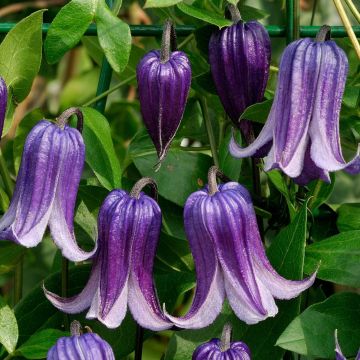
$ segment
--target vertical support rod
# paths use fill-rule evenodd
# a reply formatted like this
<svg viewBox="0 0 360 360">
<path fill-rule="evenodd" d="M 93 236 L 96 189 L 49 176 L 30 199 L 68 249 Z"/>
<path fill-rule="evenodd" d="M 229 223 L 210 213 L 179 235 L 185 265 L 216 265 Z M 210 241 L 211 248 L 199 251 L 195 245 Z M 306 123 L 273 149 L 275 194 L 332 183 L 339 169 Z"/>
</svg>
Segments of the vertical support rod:
<svg viewBox="0 0 360 360">
<path fill-rule="evenodd" d="M 300 37 L 300 4 L 299 0 L 286 0 L 286 40 L 287 44 L 288 44 L 297 39 Z"/>
<path fill-rule="evenodd" d="M 101 68 L 100 73 L 96 96 L 98 96 L 109 89 L 111 81 L 112 73 L 112 69 L 110 65 L 105 56 L 104 55 Z M 104 113 L 107 99 L 107 96 L 99 100 L 94 104 L 94 106 L 99 112 Z M 113 0 L 106 0 L 107 5 L 108 5 L 111 9 L 113 4 Z"/>
</svg>

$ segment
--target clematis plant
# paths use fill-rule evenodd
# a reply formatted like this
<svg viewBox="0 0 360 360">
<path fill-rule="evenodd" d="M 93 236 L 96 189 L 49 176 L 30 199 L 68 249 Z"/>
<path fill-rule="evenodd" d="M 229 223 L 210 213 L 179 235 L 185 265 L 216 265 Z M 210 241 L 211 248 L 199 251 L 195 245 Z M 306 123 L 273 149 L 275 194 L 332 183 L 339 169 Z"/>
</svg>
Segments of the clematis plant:
<svg viewBox="0 0 360 360">
<path fill-rule="evenodd" d="M 85 146 L 80 132 L 82 127 L 83 119 L 81 111 L 76 108 L 70 108 L 59 117 L 56 124 L 46 120 L 41 120 L 31 131 L 27 137 L 24 147 L 20 167 L 14 192 L 9 208 L 0 221 L 0 239 L 13 241 L 26 247 L 34 247 L 40 242 L 48 224 L 50 229 L 53 240 L 66 258 L 73 261 L 82 261 L 94 255 L 96 247 L 91 252 L 86 252 L 79 248 L 75 239 L 73 222 L 75 202 L 85 158 Z M 78 130 L 67 125 L 67 121 L 75 113 L 78 118 Z"/>
<path fill-rule="evenodd" d="M 338 341 L 337 330 L 336 328 L 335 333 L 335 348 L 336 360 L 347 360 L 345 356 L 344 356 L 342 352 Z M 356 360 L 360 360 L 360 348 L 358 352 L 358 353 L 355 359 Z"/>
<path fill-rule="evenodd" d="M 125 316 L 128 304 L 134 318 L 142 327 L 157 331 L 167 329 L 173 325 L 166 319 L 159 305 L 152 276 L 154 259 L 161 226 L 161 210 L 155 200 L 141 192 L 144 186 L 151 185 L 157 195 L 156 183 L 151 178 L 143 178 L 136 183 L 129 194 L 123 190 L 113 190 L 107 197 L 101 207 L 98 218 L 98 249 L 88 283 L 80 294 L 71 298 L 62 298 L 44 289 L 46 296 L 54 306 L 66 313 L 78 313 L 90 307 L 86 318 L 96 318 L 109 328 L 115 328 L 119 326 Z"/>
<path fill-rule="evenodd" d="M 239 117 L 248 106 L 263 100 L 264 93 L 269 75 L 271 52 L 271 45 L 269 36 L 264 26 L 256 21 L 244 22 L 237 7 L 229 2 L 228 7 L 230 12 L 233 25 L 215 31 L 210 38 L 209 47 L 209 61 L 212 75 L 218 94 L 226 112 L 236 127 L 240 128 L 244 135 L 248 143 L 253 142 L 253 134 L 251 122 L 244 120 L 239 121 Z"/>
<path fill-rule="evenodd" d="M 266 256 L 259 232 L 252 202 L 248 191 L 242 186 L 235 182 L 230 182 L 217 186 L 216 176 L 224 177 L 215 166 L 209 169 L 208 180 L 208 185 L 203 189 L 192 194 L 185 203 L 184 218 L 185 231 L 189 241 L 195 264 L 197 276 L 197 285 L 195 295 L 189 312 L 184 317 L 176 317 L 166 314 L 176 326 L 186 328 L 202 328 L 213 322 L 221 310 L 225 294 L 236 315 L 247 324 L 254 324 L 276 315 L 278 311 L 274 298 L 281 299 L 290 299 L 295 297 L 312 285 L 316 276 L 315 272 L 311 277 L 298 281 L 287 280 L 280 276 L 272 267 Z"/>
<path fill-rule="evenodd" d="M 278 83 L 273 104 L 267 121 L 258 137 L 252 144 L 245 148 L 240 148 L 233 137 L 230 143 L 229 150 L 234 157 L 241 158 L 256 155 L 266 156 L 265 161 L 265 172 L 278 167 L 298 184 L 303 185 L 314 179 L 321 179 L 330 183 L 329 171 L 344 170 L 351 174 L 360 173 L 360 158 L 359 151 L 354 159 L 348 163 L 344 160 L 341 149 L 339 133 L 339 116 L 348 68 L 348 61 L 345 53 L 335 42 L 330 40 L 330 30 L 329 26 L 323 26 L 319 32 L 315 41 L 309 38 L 298 40 L 290 44 L 285 50 L 282 56 L 279 71 Z M 268 153 L 269 145 L 273 145 Z"/>
</svg>

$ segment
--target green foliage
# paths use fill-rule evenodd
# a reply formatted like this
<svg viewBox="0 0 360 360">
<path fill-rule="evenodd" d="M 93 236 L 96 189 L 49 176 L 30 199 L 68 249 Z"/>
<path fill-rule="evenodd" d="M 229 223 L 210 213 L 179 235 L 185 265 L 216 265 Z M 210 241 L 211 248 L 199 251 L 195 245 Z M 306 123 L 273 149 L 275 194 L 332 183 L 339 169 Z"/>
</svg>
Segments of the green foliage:
<svg viewBox="0 0 360 360">
<path fill-rule="evenodd" d="M 0 298 L 0 343 L 5 347 L 6 351 L 10 354 L 14 351 L 18 340 L 19 335 L 18 326 L 13 310 L 6 304 L 2 298 Z"/>
<path fill-rule="evenodd" d="M 334 338 L 335 329 L 338 329 L 339 342 L 345 356 L 350 357 L 354 357 L 358 351 L 360 334 L 360 295 L 352 293 L 340 293 L 332 296 L 320 303 L 312 305 L 292 321 L 277 341 L 276 345 L 303 355 L 324 358 L 333 358 L 335 345 Z"/>
</svg>

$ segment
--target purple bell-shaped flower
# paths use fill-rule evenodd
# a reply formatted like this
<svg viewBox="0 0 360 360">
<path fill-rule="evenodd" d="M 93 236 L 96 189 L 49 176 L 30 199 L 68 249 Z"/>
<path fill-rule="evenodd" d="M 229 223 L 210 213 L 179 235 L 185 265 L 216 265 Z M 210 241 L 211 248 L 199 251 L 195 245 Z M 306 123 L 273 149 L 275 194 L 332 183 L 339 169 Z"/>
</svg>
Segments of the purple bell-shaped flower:
<svg viewBox="0 0 360 360">
<path fill-rule="evenodd" d="M 222 335 L 220 339 L 215 338 L 206 343 L 203 344 L 196 348 L 195 352 L 193 353 L 192 360 L 251 360 L 251 354 L 250 350 L 246 344 L 239 341 L 231 342 L 231 335 L 232 329 L 230 324 L 225 324 Z"/>
<path fill-rule="evenodd" d="M 137 67 L 137 79 L 141 113 L 147 130 L 156 148 L 160 164 L 164 158 L 180 124 L 185 108 L 186 102 L 190 87 L 191 81 L 191 68 L 190 63 L 185 53 L 181 51 L 176 51 L 176 40 L 175 31 L 172 23 L 168 20 L 164 25 L 162 44 L 161 50 L 154 50 L 146 54 Z"/>
<path fill-rule="evenodd" d="M 122 190 L 113 190 L 107 197 L 101 207 L 98 218 L 98 251 L 94 259 L 92 271 L 88 283 L 80 294 L 68 299 L 60 297 L 44 289 L 46 296 L 54 306 L 66 313 L 78 313 L 90 307 L 86 318 L 96 318 L 109 328 L 115 328 L 119 326 L 125 316 L 128 305 L 134 318 L 142 327 L 157 331 L 167 329 L 173 325 L 165 317 L 159 305 L 153 280 L 153 266 L 161 225 L 161 211 L 156 201 L 142 192 L 142 188 L 147 185 L 152 185 L 156 193 L 156 184 L 151 178 L 143 178 L 136 183 L 129 194 Z"/>
<path fill-rule="evenodd" d="M 66 123 L 69 117 L 75 113 L 78 117 L 78 126 L 82 127 L 82 114 L 80 110 L 75 108 L 70 108 L 59 117 L 56 124 L 42 119 L 31 131 L 27 137 L 24 148 L 14 193 L 8 210 L 0 220 L 0 239 L 13 241 L 26 247 L 34 247 L 40 242 L 48 224 L 53 239 L 58 248 L 62 251 L 63 256 L 73 261 L 82 261 L 92 256 L 95 252 L 96 248 L 90 252 L 86 252 L 79 248 L 76 242 L 73 223 L 75 202 L 85 158 L 85 146 L 80 131 L 70 127 Z"/>
<path fill-rule="evenodd" d="M 345 52 L 333 41 L 329 40 L 330 27 L 324 26 L 320 31 L 315 41 L 309 38 L 298 40 L 290 44 L 284 51 L 280 65 L 278 83 L 273 104 L 267 121 L 258 137 L 252 144 L 245 148 L 241 148 L 233 137 L 229 147 L 230 153 L 235 157 L 241 158 L 255 155 L 259 151 L 265 148 L 271 148 L 265 160 L 265 172 L 278 167 L 298 184 L 303 185 L 314 179 L 321 179 L 330 183 L 329 171 L 344 170 L 351 174 L 360 173 L 360 149 L 354 159 L 348 163 L 344 160 L 341 149 L 339 133 L 339 116 L 348 68 L 348 62 Z"/>
<path fill-rule="evenodd" d="M 111 346 L 97 334 L 91 332 L 83 333 L 79 322 L 75 320 L 71 324 L 71 337 L 63 337 L 57 340 L 56 344 L 48 351 L 47 360 L 116 360 Z"/>
<path fill-rule="evenodd" d="M 216 177 L 224 177 L 215 166 L 209 169 L 208 186 L 190 195 L 186 202 L 184 212 L 184 220 L 185 230 L 194 259 L 197 276 L 197 285 L 195 295 L 190 309 L 187 314 L 179 318 L 166 314 L 171 321 L 178 327 L 195 329 L 204 327 L 212 323 L 221 311 L 225 295 L 238 318 L 248 324 L 254 324 L 276 315 L 278 311 L 274 298 L 281 299 L 289 299 L 294 298 L 313 284 L 316 274 L 306 279 L 298 281 L 287 280 L 280 276 L 272 266 L 266 256 L 259 232 L 256 217 L 250 195 L 246 189 L 236 182 L 230 182 L 217 186 Z"/>
<path fill-rule="evenodd" d="M 6 83 L 2 77 L 0 77 L 0 139 L 1 139 L 4 123 L 6 113 L 7 103 L 7 99 L 8 95 Z"/>
<path fill-rule="evenodd" d="M 240 116 L 248 106 L 263 100 L 264 93 L 268 79 L 269 73 L 271 53 L 270 38 L 266 30 L 263 25 L 256 21 L 250 21 L 245 23 L 241 18 L 239 11 L 235 5 L 229 4 L 228 6 L 234 24 L 216 31 L 212 35 L 209 44 L 209 61 L 212 75 L 218 94 L 226 112 L 236 127 L 241 129 L 248 143 L 252 141 L 252 130 L 251 123 L 246 120 L 239 121 Z"/>
</svg>

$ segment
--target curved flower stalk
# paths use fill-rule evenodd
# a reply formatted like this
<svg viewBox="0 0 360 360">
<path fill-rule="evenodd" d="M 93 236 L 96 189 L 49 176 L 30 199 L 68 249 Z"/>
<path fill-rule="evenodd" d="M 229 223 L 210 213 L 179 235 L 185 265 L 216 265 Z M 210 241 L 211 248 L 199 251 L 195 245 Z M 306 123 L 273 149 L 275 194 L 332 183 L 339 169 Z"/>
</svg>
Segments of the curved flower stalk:
<svg viewBox="0 0 360 360">
<path fill-rule="evenodd" d="M 192 305 L 188 313 L 183 317 L 177 318 L 166 314 L 176 326 L 186 328 L 201 328 L 213 322 L 221 310 L 225 294 L 236 315 L 247 324 L 254 324 L 265 319 L 276 315 L 278 311 L 274 298 L 281 299 L 290 299 L 295 297 L 313 284 L 316 274 L 306 279 L 298 281 L 287 280 L 280 276 L 273 268 L 267 258 L 262 244 L 250 195 L 244 187 L 234 181 L 218 186 L 216 182 L 216 175 L 223 176 L 215 166 L 209 169 L 208 186 L 203 189 L 192 194 L 186 202 L 184 212 L 184 221 L 186 233 L 194 259 L 197 276 L 197 286 Z"/>
<path fill-rule="evenodd" d="M 59 117 L 57 124 L 42 119 L 30 132 L 25 143 L 15 189 L 9 208 L 0 221 L 0 239 L 13 241 L 26 247 L 34 247 L 40 242 L 48 224 L 55 244 L 61 249 L 63 256 L 73 261 L 83 261 L 95 254 L 96 248 L 90 252 L 86 252 L 79 248 L 76 242 L 73 223 L 75 202 L 85 158 L 85 147 L 81 133 L 77 130 L 66 125 L 67 119 L 75 113 L 78 117 L 78 126 L 82 126 L 82 114 L 79 109 L 70 108 Z"/>
<path fill-rule="evenodd" d="M 245 120 L 239 121 L 240 116 L 248 106 L 263 100 L 265 90 L 269 75 L 271 52 L 270 39 L 266 30 L 263 25 L 256 21 L 250 21 L 246 23 L 242 21 L 239 11 L 235 5 L 230 4 L 228 5 L 234 25 L 215 31 L 212 35 L 209 44 L 209 61 L 212 75 L 218 94 L 226 112 L 234 124 L 242 130 L 247 142 L 251 142 L 252 132 L 251 122 Z"/>
<path fill-rule="evenodd" d="M 137 182 L 129 194 L 122 190 L 113 190 L 107 197 L 101 207 L 98 218 L 98 243 L 99 249 L 94 261 L 92 271 L 88 283 L 80 294 L 71 298 L 62 298 L 44 289 L 46 296 L 54 306 L 66 313 L 78 313 L 90 307 L 86 318 L 96 318 L 109 328 L 115 328 L 119 326 L 126 315 L 127 303 L 133 316 L 142 327 L 157 331 L 170 328 L 172 324 L 165 318 L 159 306 L 152 275 L 155 256 L 161 225 L 161 211 L 156 201 L 140 191 L 146 185 L 151 185 L 156 189 L 156 183 L 151 178 L 143 178 Z"/>
<path fill-rule="evenodd" d="M 8 95 L 6 83 L 5 83 L 4 79 L 0 76 L 0 140 L 1 138 L 4 125 L 5 118 L 7 105 L 7 99 Z"/>
<path fill-rule="evenodd" d="M 97 334 L 91 332 L 83 333 L 79 322 L 75 320 L 72 322 L 70 327 L 71 337 L 63 337 L 57 340 L 56 344 L 48 351 L 47 360 L 116 360 L 111 346 Z"/>
<path fill-rule="evenodd" d="M 352 174 L 360 172 L 360 160 L 359 149 L 355 158 L 348 163 L 344 160 L 341 149 L 339 133 L 339 116 L 348 67 L 348 61 L 345 52 L 337 46 L 335 42 L 327 39 L 330 28 L 325 26 L 319 32 L 316 41 L 306 38 L 291 43 L 285 50 L 281 60 L 277 88 L 273 104 L 267 121 L 257 139 L 249 146 L 245 148 L 239 147 L 233 137 L 229 146 L 230 153 L 235 157 L 241 158 L 255 155 L 257 151 L 271 142 L 272 146 L 265 160 L 265 171 L 278 168 L 292 178 L 299 184 L 303 185 L 314 179 L 321 179 L 330 183 L 329 171 L 344 170 Z"/>
<path fill-rule="evenodd" d="M 225 324 L 222 335 L 221 339 L 214 338 L 208 342 L 201 345 L 197 348 L 193 354 L 192 360 L 251 360 L 251 354 L 250 350 L 246 344 L 239 341 L 235 342 L 231 342 L 231 335 L 232 329 L 230 324 Z"/>
<path fill-rule="evenodd" d="M 336 360 L 347 360 L 345 356 L 343 354 L 340 347 L 338 340 L 337 333 L 337 328 L 335 331 L 335 346 Z M 358 352 L 358 353 L 355 359 L 356 360 L 360 360 L 360 348 Z"/>
<path fill-rule="evenodd" d="M 191 65 L 185 53 L 181 51 L 176 51 L 176 44 L 175 31 L 172 23 L 169 19 L 164 25 L 162 44 L 161 50 L 154 50 L 145 55 L 137 67 L 137 74 L 138 88 L 141 112 L 145 125 L 157 151 L 160 164 L 164 158 L 180 124 L 185 108 L 186 102 L 190 87 L 191 81 Z"/>
</svg>

